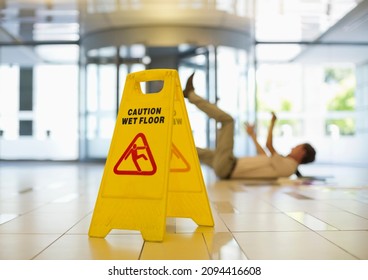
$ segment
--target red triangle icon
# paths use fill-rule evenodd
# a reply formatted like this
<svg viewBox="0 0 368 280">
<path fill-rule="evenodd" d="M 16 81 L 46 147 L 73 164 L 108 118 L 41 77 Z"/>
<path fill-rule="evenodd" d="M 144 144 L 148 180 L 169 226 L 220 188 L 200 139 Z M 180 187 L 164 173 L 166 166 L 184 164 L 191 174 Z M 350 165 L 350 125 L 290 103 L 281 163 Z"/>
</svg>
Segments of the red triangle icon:
<svg viewBox="0 0 368 280">
<path fill-rule="evenodd" d="M 171 165 L 170 171 L 173 172 L 187 172 L 190 170 L 190 166 L 188 162 L 183 155 L 176 146 L 172 143 Z"/>
<path fill-rule="evenodd" d="M 113 170 L 115 174 L 120 175 L 152 175 L 156 173 L 157 167 L 155 162 L 151 151 L 146 138 L 143 133 L 138 133 L 129 145 L 116 164 Z"/>
</svg>

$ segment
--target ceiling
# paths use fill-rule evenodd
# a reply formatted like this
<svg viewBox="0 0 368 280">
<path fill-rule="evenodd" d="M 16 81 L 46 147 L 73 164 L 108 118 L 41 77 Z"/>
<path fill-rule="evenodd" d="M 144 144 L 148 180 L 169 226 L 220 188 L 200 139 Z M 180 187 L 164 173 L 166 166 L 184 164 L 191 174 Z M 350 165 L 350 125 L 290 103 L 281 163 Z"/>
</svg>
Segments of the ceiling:
<svg viewBox="0 0 368 280">
<path fill-rule="evenodd" d="M 257 58 L 261 61 L 282 62 L 286 61 L 309 62 L 320 62 L 324 60 L 331 60 L 360 63 L 368 60 L 368 0 L 219 0 L 160 0 L 156 1 L 148 0 L 0 0 L 0 47 L 0 63 L 22 62 L 37 63 L 41 61 L 51 61 L 69 55 L 64 61 L 68 62 L 78 59 L 78 49 L 73 44 L 82 44 L 92 35 L 107 31 L 124 29 L 139 33 L 140 28 L 177 27 L 202 28 L 205 36 L 207 30 L 222 30 L 248 37 L 250 41 L 256 41 L 259 49 Z M 194 40 L 189 32 L 176 34 L 185 44 L 202 44 L 201 40 Z M 45 55 L 45 48 L 32 47 L 37 44 L 54 45 L 55 55 L 50 52 Z M 216 41 L 221 34 L 217 34 L 207 39 Z"/>
<path fill-rule="evenodd" d="M 294 60 L 299 62 L 312 63 L 325 61 L 346 62 L 350 62 L 356 64 L 368 63 L 368 1 L 363 1 L 340 20 L 333 26 L 315 40 L 302 52 Z"/>
</svg>

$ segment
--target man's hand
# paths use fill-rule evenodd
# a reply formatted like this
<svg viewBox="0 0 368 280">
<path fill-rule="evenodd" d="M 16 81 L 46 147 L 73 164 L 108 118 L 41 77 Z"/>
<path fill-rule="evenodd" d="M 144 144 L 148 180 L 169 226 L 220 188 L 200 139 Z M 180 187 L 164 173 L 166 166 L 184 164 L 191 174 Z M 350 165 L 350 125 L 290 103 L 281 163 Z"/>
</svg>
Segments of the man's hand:
<svg viewBox="0 0 368 280">
<path fill-rule="evenodd" d="M 274 123 L 276 122 L 277 118 L 276 114 L 274 114 L 276 113 L 272 111 L 271 114 L 272 115 L 271 122 Z"/>
<path fill-rule="evenodd" d="M 252 136 L 256 136 L 255 135 L 254 125 L 252 125 L 247 122 L 245 123 L 244 124 L 245 128 L 248 135 Z"/>
</svg>

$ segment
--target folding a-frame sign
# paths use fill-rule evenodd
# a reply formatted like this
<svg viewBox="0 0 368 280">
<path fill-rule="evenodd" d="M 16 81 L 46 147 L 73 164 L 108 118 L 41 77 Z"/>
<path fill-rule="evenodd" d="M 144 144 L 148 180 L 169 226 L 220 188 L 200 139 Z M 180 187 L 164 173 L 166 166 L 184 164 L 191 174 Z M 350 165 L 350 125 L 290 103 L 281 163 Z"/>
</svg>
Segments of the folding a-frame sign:
<svg viewBox="0 0 368 280">
<path fill-rule="evenodd" d="M 104 237 L 113 229 L 139 230 L 146 241 L 163 241 L 166 227 L 166 217 L 173 217 L 192 218 L 198 225 L 207 226 L 214 226 L 213 219 L 187 113 L 183 95 L 177 71 L 169 69 L 157 69 L 128 74 L 108 155 L 89 231 L 89 237 Z M 146 94 L 142 93 L 140 83 L 154 81 L 163 81 L 163 87 L 160 92 Z"/>
</svg>

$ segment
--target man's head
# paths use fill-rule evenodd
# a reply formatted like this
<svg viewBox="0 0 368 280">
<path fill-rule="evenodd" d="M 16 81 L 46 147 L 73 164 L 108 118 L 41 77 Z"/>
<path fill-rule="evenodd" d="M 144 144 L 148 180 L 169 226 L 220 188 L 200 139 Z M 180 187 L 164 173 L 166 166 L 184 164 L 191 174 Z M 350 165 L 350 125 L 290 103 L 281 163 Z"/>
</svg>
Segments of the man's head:
<svg viewBox="0 0 368 280">
<path fill-rule="evenodd" d="M 289 155 L 289 156 L 293 158 L 301 164 L 306 164 L 314 161 L 315 159 L 316 152 L 314 148 L 308 143 L 304 143 L 296 146 L 292 149 Z"/>
</svg>

